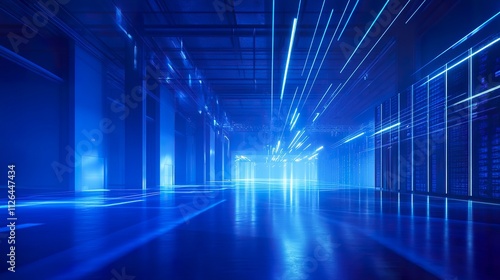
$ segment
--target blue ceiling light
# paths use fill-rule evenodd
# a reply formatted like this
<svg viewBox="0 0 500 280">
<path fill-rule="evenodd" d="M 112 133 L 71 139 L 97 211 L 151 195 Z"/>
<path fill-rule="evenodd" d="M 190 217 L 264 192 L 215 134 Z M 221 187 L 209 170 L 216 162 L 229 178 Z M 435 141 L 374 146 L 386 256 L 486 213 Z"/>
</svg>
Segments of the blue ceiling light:
<svg viewBox="0 0 500 280">
<path fill-rule="evenodd" d="M 347 26 L 347 25 L 351 18 L 359 2 L 359 0 L 357 0 L 348 18 L 345 23 L 345 24 L 338 37 L 337 41 L 339 41 L 341 37 Z M 346 6 L 346 10 L 349 4 L 350 0 L 349 0 Z M 344 11 L 345 13 L 345 10 Z"/>
<path fill-rule="evenodd" d="M 315 37 L 319 24 L 322 14 L 325 3 L 326 0 L 323 0 L 323 3 L 320 12 L 315 29 L 314 33 L 313 34 L 309 49 L 306 58 L 306 60 L 303 67 L 301 75 L 302 76 L 305 70 L 310 53 L 311 49 L 312 48 Z"/>
<path fill-rule="evenodd" d="M 376 18 L 375 18 L 370 26 L 367 30 L 362 38 L 342 68 L 340 72 L 341 74 L 345 68 L 348 64 L 367 36 L 374 25 L 378 20 L 380 16 L 383 12 L 387 5 L 389 4 L 390 0 L 388 0 L 384 5 L 378 14 Z"/>
<path fill-rule="evenodd" d="M 300 115 L 300 113 L 298 113 L 290 129 L 291 132 L 295 126 Z"/>
<path fill-rule="evenodd" d="M 424 0 L 417 8 L 414 12 L 407 20 L 405 23 L 406 24 L 410 21 L 417 12 L 423 5 L 426 1 L 427 0 Z"/>
<path fill-rule="evenodd" d="M 293 46 L 294 39 L 296 30 L 297 22 L 297 18 L 294 18 L 291 36 L 288 52 L 286 64 L 285 69 L 284 77 L 283 82 L 280 99 L 281 101 L 283 98 L 284 92 L 288 70 L 291 54 Z"/>
</svg>

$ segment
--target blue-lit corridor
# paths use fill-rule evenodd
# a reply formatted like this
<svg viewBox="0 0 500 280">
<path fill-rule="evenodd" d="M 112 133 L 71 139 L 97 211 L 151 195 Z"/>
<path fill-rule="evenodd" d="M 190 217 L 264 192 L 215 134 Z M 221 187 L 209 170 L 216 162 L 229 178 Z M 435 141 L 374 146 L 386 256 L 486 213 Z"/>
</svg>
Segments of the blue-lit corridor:
<svg viewBox="0 0 500 280">
<path fill-rule="evenodd" d="M 500 279 L 500 12 L 500 0 L 27 0 L 0 0 L 0 279 L 83 280 L 283 280 L 408 279 L 479 280 Z"/>
</svg>

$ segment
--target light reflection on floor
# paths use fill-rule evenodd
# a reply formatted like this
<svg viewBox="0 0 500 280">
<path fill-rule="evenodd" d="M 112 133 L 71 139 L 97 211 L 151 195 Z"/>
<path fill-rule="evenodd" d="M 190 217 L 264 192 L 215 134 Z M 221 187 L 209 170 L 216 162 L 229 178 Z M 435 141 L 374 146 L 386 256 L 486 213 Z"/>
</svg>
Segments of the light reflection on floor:
<svg viewBox="0 0 500 280">
<path fill-rule="evenodd" d="M 233 184 L 179 187 L 150 191 L 112 191 L 39 195 L 26 195 L 24 199 L 19 198 L 16 250 L 16 274 L 0 274 L 1 279 L 30 279 L 36 274 L 38 279 L 133 279 L 181 279 L 452 279 L 495 279 L 500 272 L 500 259 L 494 254 L 500 251 L 500 205 L 405 194 L 384 193 L 368 188 L 337 186 L 302 181 L 286 182 L 240 181 Z M 4 241 L 6 236 L 1 235 L 7 228 L 0 228 L 0 237 Z M 6 242 L 1 242 L 1 249 L 6 250 Z"/>
</svg>

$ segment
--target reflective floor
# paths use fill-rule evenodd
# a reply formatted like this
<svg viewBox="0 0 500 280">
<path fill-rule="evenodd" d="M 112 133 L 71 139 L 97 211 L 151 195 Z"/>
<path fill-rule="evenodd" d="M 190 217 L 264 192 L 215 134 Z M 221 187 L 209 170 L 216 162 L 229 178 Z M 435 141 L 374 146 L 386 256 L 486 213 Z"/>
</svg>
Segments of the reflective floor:
<svg viewBox="0 0 500 280">
<path fill-rule="evenodd" d="M 500 205 L 414 195 L 401 195 L 376 191 L 372 189 L 345 189 L 334 186 L 313 184 L 284 184 L 242 183 L 229 185 L 186 186 L 158 191 L 114 191 L 22 196 L 17 200 L 16 249 L 16 273 L 1 272 L 0 279 L 110 279 L 114 280 L 169 279 L 500 279 L 500 258 L 495 253 L 500 252 Z M 9 228 L 0 228 L 1 251 L 3 271 L 7 271 L 6 257 Z"/>
</svg>

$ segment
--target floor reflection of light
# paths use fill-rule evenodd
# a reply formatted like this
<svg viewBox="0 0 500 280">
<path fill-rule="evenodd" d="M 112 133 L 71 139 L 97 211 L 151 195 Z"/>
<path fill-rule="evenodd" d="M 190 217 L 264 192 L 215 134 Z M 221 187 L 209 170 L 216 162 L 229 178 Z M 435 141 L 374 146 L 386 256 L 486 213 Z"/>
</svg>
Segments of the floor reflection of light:
<svg viewBox="0 0 500 280">
<path fill-rule="evenodd" d="M 468 211 L 467 216 L 468 214 L 467 225 L 467 250 L 466 254 L 467 256 L 467 269 L 468 271 L 474 268 L 474 233 L 473 228 L 474 224 L 473 213 L 473 202 L 469 200 L 468 203 Z"/>
</svg>

